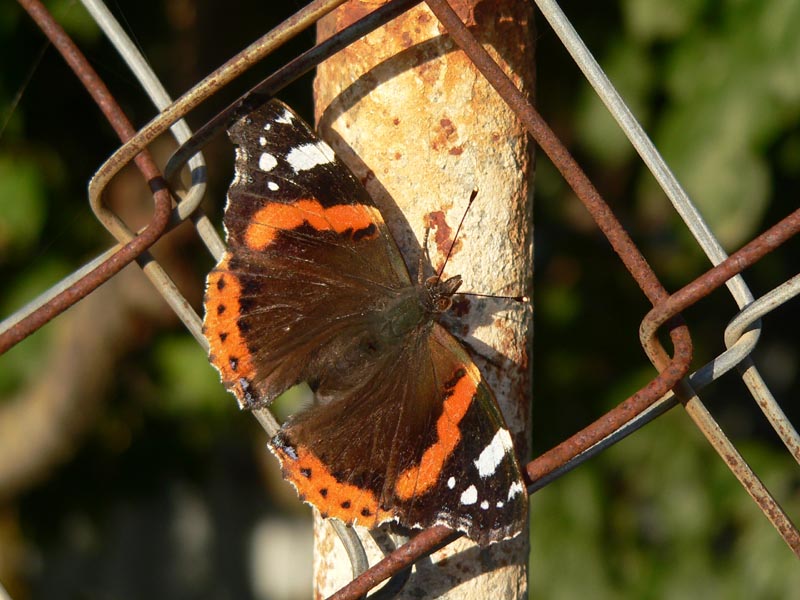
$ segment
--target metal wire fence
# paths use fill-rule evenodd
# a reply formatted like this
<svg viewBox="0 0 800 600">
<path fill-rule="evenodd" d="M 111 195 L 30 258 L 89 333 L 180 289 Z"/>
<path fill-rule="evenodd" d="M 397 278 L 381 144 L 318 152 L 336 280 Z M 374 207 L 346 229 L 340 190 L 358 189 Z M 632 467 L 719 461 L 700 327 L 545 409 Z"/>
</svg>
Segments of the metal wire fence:
<svg viewBox="0 0 800 600">
<path fill-rule="evenodd" d="M 659 375 L 595 422 L 525 465 L 532 492 L 541 488 L 680 403 L 701 432 L 794 553 L 800 558 L 800 533 L 716 421 L 697 394 L 729 373 L 736 372 L 793 459 L 800 463 L 800 437 L 764 381 L 751 357 L 761 331 L 761 319 L 800 293 L 800 275 L 794 275 L 756 299 L 740 273 L 792 238 L 800 229 L 800 210 L 795 210 L 729 256 L 556 2 L 536 0 L 536 5 L 663 190 L 712 266 L 703 275 L 669 294 L 608 205 L 547 124 L 471 34 L 445 0 L 425 0 L 449 34 L 512 109 L 590 213 L 653 308 L 642 320 L 639 340 Z M 111 123 L 122 143 L 91 179 L 88 198 L 96 216 L 118 243 L 0 323 L 0 352 L 4 352 L 100 286 L 134 260 L 198 342 L 207 351 L 207 343 L 201 332 L 201 319 L 165 269 L 147 250 L 176 225 L 189 221 L 215 260 L 224 253 L 224 244 L 199 206 L 205 191 L 205 164 L 200 149 L 234 117 L 249 112 L 253 107 L 317 65 L 321 60 L 415 5 L 419 0 L 391 0 L 327 41 L 298 56 L 193 134 L 181 118 L 345 0 L 315 0 L 231 59 L 175 101 L 169 97 L 157 77 L 100 0 L 83 0 L 85 6 L 122 56 L 158 110 L 158 115 L 138 131 L 130 124 L 114 98 L 74 44 L 38 0 L 18 0 L 66 60 Z M 692 349 L 689 326 L 679 314 L 724 285 L 740 309 L 723 332 L 726 350 L 694 372 L 689 372 Z M 357 598 L 382 580 L 396 574 L 453 536 L 447 528 L 437 527 L 425 531 L 369 569 L 357 540 L 345 531 L 358 577 L 334 597 Z M 104 191 L 113 177 L 133 160 L 153 193 L 155 210 L 148 225 L 136 232 L 104 204 Z M 162 173 L 148 153 L 148 145 L 169 130 L 180 145 Z M 254 413 L 269 434 L 277 430 L 277 422 L 268 410 Z M 663 347 L 658 334 L 667 330 L 673 346 L 672 355 Z M 192 184 L 185 188 L 178 177 L 187 164 Z"/>
</svg>

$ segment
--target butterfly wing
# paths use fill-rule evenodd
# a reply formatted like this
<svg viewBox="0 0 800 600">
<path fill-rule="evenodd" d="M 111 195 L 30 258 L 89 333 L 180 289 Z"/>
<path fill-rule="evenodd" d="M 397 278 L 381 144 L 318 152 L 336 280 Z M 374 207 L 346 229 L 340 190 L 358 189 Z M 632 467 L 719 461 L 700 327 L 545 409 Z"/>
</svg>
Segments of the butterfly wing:
<svg viewBox="0 0 800 600">
<path fill-rule="evenodd" d="M 290 419 L 270 443 L 287 477 L 303 499 L 317 506 L 323 514 L 367 526 L 393 520 L 411 528 L 445 524 L 484 544 L 516 535 L 524 525 L 527 497 L 509 435 L 492 393 L 465 350 L 449 333 L 429 318 L 408 317 L 407 307 L 418 307 L 417 294 L 392 237 L 363 187 L 325 144 L 286 106 L 274 100 L 239 121 L 228 133 L 237 146 L 236 171 L 224 217 L 229 249 L 207 279 L 204 331 L 210 345 L 210 359 L 243 407 L 263 406 L 294 383 L 309 380 L 321 401 Z M 399 316 L 399 321 L 386 320 L 387 312 Z"/>
<path fill-rule="evenodd" d="M 279 101 L 271 101 L 237 122 L 228 132 L 236 147 L 235 177 L 229 191 L 224 221 L 229 249 L 207 279 L 204 330 L 210 345 L 210 360 L 220 372 L 222 381 L 243 406 L 265 406 L 287 388 L 301 381 L 313 381 L 323 367 L 335 364 L 338 356 L 347 356 L 350 345 L 355 344 L 364 318 L 412 284 L 401 256 L 381 216 L 361 184 L 300 117 Z M 338 371 L 345 374 L 348 364 L 338 364 Z"/>
<path fill-rule="evenodd" d="M 515 536 L 524 528 L 527 511 L 527 494 L 508 431 L 492 393 L 463 347 L 439 324 L 407 337 L 391 363 L 385 364 L 381 375 L 364 380 L 363 385 L 323 406 L 312 407 L 292 417 L 269 444 L 282 464 L 284 476 L 293 484 L 301 498 L 318 507 L 325 516 L 336 517 L 347 523 L 372 527 L 391 520 L 408 527 L 428 527 L 439 523 L 460 531 L 483 545 Z"/>
</svg>

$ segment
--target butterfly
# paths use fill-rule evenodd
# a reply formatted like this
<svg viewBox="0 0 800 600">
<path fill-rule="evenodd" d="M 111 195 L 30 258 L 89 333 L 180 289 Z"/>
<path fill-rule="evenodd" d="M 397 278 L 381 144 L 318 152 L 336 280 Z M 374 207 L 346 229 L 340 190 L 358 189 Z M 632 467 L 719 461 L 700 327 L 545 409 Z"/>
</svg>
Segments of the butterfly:
<svg viewBox="0 0 800 600">
<path fill-rule="evenodd" d="M 449 308 L 462 279 L 458 276 L 413 282 L 401 254 L 380 213 L 361 183 L 305 122 L 286 105 L 274 99 L 237 121 L 227 132 L 236 147 L 235 171 L 224 216 L 228 249 L 206 280 L 204 332 L 210 346 L 210 360 L 243 408 L 266 407 L 281 393 L 300 382 L 307 382 L 315 393 L 316 403 L 290 417 L 268 444 L 301 499 L 317 508 L 323 516 L 371 528 L 390 521 L 412 529 L 441 525 L 460 531 L 482 546 L 520 534 L 527 515 L 527 493 L 509 433 L 493 394 L 467 351 L 436 319 Z"/>
</svg>

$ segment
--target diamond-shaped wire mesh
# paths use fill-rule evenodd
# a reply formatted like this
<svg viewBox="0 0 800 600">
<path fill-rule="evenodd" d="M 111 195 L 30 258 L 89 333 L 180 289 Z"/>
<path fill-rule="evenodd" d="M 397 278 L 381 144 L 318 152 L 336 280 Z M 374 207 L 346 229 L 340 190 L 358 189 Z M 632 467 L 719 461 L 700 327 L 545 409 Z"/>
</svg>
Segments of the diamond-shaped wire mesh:
<svg viewBox="0 0 800 600">
<path fill-rule="evenodd" d="M 783 28 L 800 19 L 788 14 L 781 19 L 780 2 L 765 3 L 764 8 L 732 9 L 720 14 L 667 13 L 655 3 L 646 3 L 650 9 L 624 4 L 620 8 L 627 32 L 634 33 L 621 40 L 603 38 L 607 46 L 602 52 L 612 75 L 609 79 L 572 29 L 571 20 L 562 14 L 555 3 L 538 0 L 540 86 L 538 94 L 546 120 L 542 120 L 508 88 L 506 98 L 563 175 L 561 180 L 549 164 L 540 166 L 537 217 L 538 260 L 541 268 L 537 274 L 535 298 L 538 325 L 547 333 L 536 340 L 537 355 L 535 377 L 547 379 L 538 389 L 536 402 L 549 408 L 537 410 L 533 436 L 540 456 L 527 466 L 534 491 L 543 488 L 590 456 L 615 443 L 679 403 L 720 458 L 711 466 L 709 450 L 688 453 L 680 447 L 700 438 L 675 417 L 663 417 L 632 438 L 615 447 L 612 453 L 622 465 L 646 469 L 640 480 L 623 480 L 626 486 L 619 496 L 629 496 L 639 512 L 630 518 L 643 522 L 611 524 L 623 528 L 635 528 L 658 552 L 668 538 L 668 521 L 643 513 L 660 510 L 642 501 L 642 495 L 654 503 L 649 493 L 661 485 L 703 485 L 702 474 L 707 468 L 710 486 L 743 496 L 741 489 L 732 490 L 729 481 L 718 469 L 718 463 L 727 465 L 794 552 L 800 554 L 798 533 L 785 513 L 798 505 L 796 465 L 775 456 L 790 457 L 800 463 L 800 439 L 785 411 L 795 410 L 785 403 L 798 388 L 797 364 L 796 305 L 790 302 L 800 290 L 800 278 L 793 271 L 796 240 L 792 237 L 800 227 L 800 213 L 789 196 L 797 180 L 796 133 L 800 102 L 795 74 L 783 66 L 794 48 Z M 256 63 L 260 57 L 294 38 L 300 28 L 296 24 L 310 25 L 321 12 L 333 8 L 335 2 L 317 2 L 301 9 L 291 23 L 280 26 L 218 70 L 213 79 L 205 79 L 173 104 L 154 78 L 147 85 L 160 114 L 135 135 L 136 147 L 129 144 L 114 154 L 93 179 L 89 189 L 94 211 L 119 242 L 82 268 L 72 272 L 22 310 L 4 321 L 0 330 L 0 347 L 5 351 L 79 299 L 86 297 L 70 313 L 77 316 L 80 306 L 90 306 L 88 315 L 76 318 L 74 327 L 87 327 L 100 312 L 117 312 L 123 320 L 144 311 L 153 322 L 167 318 L 150 301 L 112 287 L 131 273 L 115 274 L 133 258 L 201 346 L 206 347 L 200 331 L 197 282 L 178 265 L 177 273 L 169 267 L 188 245 L 197 241 L 173 241 L 164 258 L 146 253 L 147 247 L 163 236 L 165 241 L 190 235 L 171 230 L 166 218 L 171 205 L 162 180 L 155 179 L 157 164 L 164 164 L 163 156 L 150 163 L 140 154 L 139 165 L 157 195 L 157 210 L 127 205 L 135 203 L 124 192 L 125 186 L 135 186 L 132 178 L 112 189 L 105 186 L 141 149 L 153 143 L 176 119 L 196 108 L 201 113 L 209 96 L 219 90 L 229 93 L 229 87 L 242 68 Z M 47 407 L 47 414 L 57 414 L 56 425 L 66 424 L 62 429 L 75 432 L 74 439 L 65 441 L 54 425 L 32 425 L 42 435 L 41 452 L 29 461 L 15 459 L 1 488 L 11 497 L 30 486 L 73 450 L 65 450 L 60 446 L 75 444 L 100 410 L 96 405 L 82 406 L 68 403 L 71 394 L 64 394 L 63 415 Z M 190 162 L 192 186 L 181 192 L 179 205 L 173 209 L 174 222 L 189 221 L 211 255 L 218 258 L 224 247 L 213 223 L 197 208 L 205 193 L 207 173 L 223 182 L 230 159 L 220 157 L 230 149 L 212 149 L 214 160 L 206 165 L 198 154 Z M 685 514 L 665 508 L 671 501 L 680 504 L 684 497 L 679 489 L 663 489 L 661 512 L 671 518 L 690 522 L 697 517 L 692 512 L 707 512 L 705 523 L 696 526 L 705 531 L 709 546 L 722 545 L 728 553 L 747 552 L 747 539 L 744 533 L 734 543 L 728 538 L 737 536 L 715 514 L 724 512 L 726 500 L 712 494 L 695 496 Z M 95 359 L 107 347 L 102 344 L 77 345 L 66 333 L 59 333 L 65 342 L 47 341 L 56 347 L 71 348 L 73 361 L 59 366 L 58 361 L 45 363 L 95 380 L 89 373 L 100 366 L 107 378 L 117 363 Z M 601 252 L 592 223 L 584 214 L 564 205 L 578 206 L 564 185 L 565 179 L 593 214 L 595 220 L 632 272 L 647 298 L 630 300 L 637 293 L 618 262 L 597 263 L 594 254 Z M 494 84 L 503 86 L 500 78 L 492 72 L 492 65 L 454 22 L 449 21 L 445 2 L 427 2 L 450 33 Z M 586 379 L 583 385 L 566 386 L 574 395 L 591 391 L 605 399 L 605 409 L 630 396 L 624 410 L 610 413 L 574 437 L 569 434 L 600 416 L 578 396 L 562 395 L 558 384 L 566 384 L 569 379 L 586 378 L 595 372 L 597 380 Z M 547 127 L 545 122 L 558 123 L 557 131 L 586 140 L 573 144 L 580 157 L 595 150 L 602 155 L 590 163 L 588 179 L 577 165 L 564 158 L 559 140 Z M 661 374 L 658 378 L 641 363 L 641 348 L 635 347 L 635 330 L 624 330 L 616 325 L 628 322 L 626 313 L 638 302 L 642 344 Z M 575 475 L 573 486 L 552 495 L 569 494 L 584 488 L 590 498 L 608 488 L 593 478 L 622 468 L 603 464 L 594 475 Z M 100 3 L 86 2 L 94 20 L 104 25 L 117 44 L 126 44 L 124 31 L 118 28 Z M 673 329 L 674 360 L 662 349 L 660 339 L 667 340 L 661 329 L 677 312 L 684 312 L 688 329 Z M 688 195 L 635 119 L 643 119 L 657 136 L 676 173 L 685 173 Z M 112 319 L 107 323 L 98 317 L 94 326 L 103 327 L 112 343 L 121 344 L 136 332 Z M 4 406 L 12 408 L 1 421 L 24 433 L 24 402 L 15 397 Z M 191 27 L 192 10 L 173 9 L 164 13 L 175 33 Z M 578 100 L 559 98 L 561 69 L 570 69 L 567 78 L 580 83 Z M 753 48 L 746 61 L 734 53 L 740 49 L 736 35 L 745 30 L 750 18 L 758 26 L 748 36 Z M 127 432 L 116 436 L 108 432 L 99 435 L 100 442 L 125 446 L 125 438 L 136 434 L 125 422 L 124 410 L 116 424 Z M 270 91 L 277 90 L 301 70 L 315 65 L 313 55 L 309 61 L 282 71 L 272 81 Z M 174 345 L 159 345 L 160 350 L 145 360 L 169 363 L 174 353 L 187 352 L 186 346 L 173 340 Z M 36 338 L 24 343 L 30 350 L 9 352 L 6 360 L 30 363 L 36 353 Z M 102 96 L 104 86 L 77 61 L 75 69 L 84 73 L 84 87 Z M 129 46 L 124 62 L 142 74 L 146 66 Z M 618 124 L 612 126 L 580 77 L 590 84 Z M 540 512 L 534 504 L 534 541 L 536 524 L 557 507 L 546 499 Z M 182 499 L 182 510 L 198 503 L 180 485 L 173 498 Z M 599 36 L 588 27 L 586 17 L 573 7 L 574 18 L 593 41 Z M 615 82 L 626 89 L 625 96 L 635 100 L 635 117 L 613 86 Z M 167 179 L 177 185 L 179 162 L 175 159 L 166 167 Z M 124 137 L 131 137 L 136 129 L 121 122 L 122 115 L 117 115 L 117 131 Z M 181 144 L 193 134 L 182 123 L 173 130 Z M 269 432 L 277 425 L 267 411 L 257 415 Z M 680 353 L 694 344 L 696 358 L 688 374 L 688 356 Z M 636 458 L 647 454 L 639 446 L 647 444 L 653 438 L 652 461 Z M 600 280 L 586 297 L 582 280 Z M 560 113 L 557 102 L 575 104 L 572 113 Z M 11 448 L 24 442 L 11 434 L 3 437 Z M 725 284 L 733 301 L 722 298 L 722 291 L 705 298 Z M 585 356 L 589 347 L 599 358 L 578 362 L 576 357 Z M 738 452 L 749 448 L 753 471 Z M 102 390 L 114 389 L 107 379 L 94 382 Z M 602 190 L 615 212 L 610 212 L 595 188 Z M 104 99 L 111 104 L 125 92 L 118 90 Z M 577 413 L 578 422 L 561 425 L 570 413 Z M 728 434 L 736 431 L 745 442 L 734 444 Z M 578 122 L 564 125 L 557 121 L 569 114 Z M 712 402 L 700 401 L 702 388 L 707 388 Z M 655 72 L 664 79 L 659 85 L 647 80 Z M 654 272 L 640 259 L 638 248 L 654 266 Z M 568 50 L 575 63 L 569 63 L 559 44 Z M 713 269 L 701 264 L 700 252 L 706 256 Z M 537 430 L 544 430 L 542 438 L 550 443 L 536 442 Z M 278 64 L 283 64 L 297 53 L 287 52 Z M 35 394 L 53 394 L 45 384 Z M 617 219 L 621 219 L 632 233 L 630 239 Z M 57 235 L 64 230 L 56 228 L 41 235 Z M 777 450 L 773 430 L 785 449 Z M 622 334 L 626 342 L 624 350 L 616 337 Z M 34 374 L 43 362 L 26 368 Z M 412 2 L 395 3 L 402 11 Z M 198 508 L 199 522 L 204 522 L 203 508 Z M 135 238 L 131 231 L 147 225 Z M 677 214 L 686 227 L 675 226 Z M 546 555 L 549 548 L 539 548 L 538 556 Z M 630 145 L 620 137 L 620 130 L 630 139 Z M 641 163 L 630 152 L 633 147 L 641 158 Z M 82 143 L 92 144 L 90 136 L 84 136 Z M 646 175 L 641 164 L 646 165 L 653 176 Z M 590 272 L 595 268 L 602 272 L 599 278 Z M 596 346 L 608 339 L 608 349 Z M 6 139 L 15 135 L 12 129 L 7 129 Z M 61 264 L 54 272 L 70 270 Z M 231 102 L 241 90 L 227 96 Z M 553 91 L 543 84 L 554 81 Z M 152 388 L 137 389 L 139 396 Z M 565 333 L 577 338 L 563 341 Z M 748 267 L 744 278 L 736 274 Z M 760 549 L 751 541 L 754 555 Z M 138 124 L 151 117 L 136 118 Z M 113 275 L 110 283 L 97 287 Z M 543 375 L 542 371 L 551 368 L 554 372 Z M 161 365 L 166 378 L 171 373 Z M 700 214 L 709 213 L 708 223 Z M 26 1 L 29 11 L 36 5 Z M 756 448 L 754 440 L 765 440 Z M 70 33 L 80 36 L 79 27 Z M 717 237 L 723 238 L 727 253 Z M 670 294 L 664 288 L 681 291 Z M 60 111 L 57 104 L 48 110 Z M 583 322 L 574 315 L 583 313 Z M 420 554 L 426 549 L 420 541 Z M 699 211 L 693 201 L 703 205 Z M 24 266 L 13 267 L 23 273 Z M 658 481 L 662 471 L 666 480 Z M 557 580 L 549 583 L 557 589 Z M 650 55 L 636 55 L 646 50 Z M 734 98 L 728 103 L 726 93 Z M 674 465 L 684 465 L 684 472 Z M 549 316 L 552 322 L 541 322 Z M 768 489 L 779 499 L 774 500 Z"/>
</svg>

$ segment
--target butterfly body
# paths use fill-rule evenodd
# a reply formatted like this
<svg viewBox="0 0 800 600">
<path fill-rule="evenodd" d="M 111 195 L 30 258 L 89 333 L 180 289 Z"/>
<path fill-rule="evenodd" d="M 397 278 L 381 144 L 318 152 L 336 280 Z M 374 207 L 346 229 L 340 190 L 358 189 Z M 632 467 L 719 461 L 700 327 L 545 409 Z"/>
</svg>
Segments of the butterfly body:
<svg viewBox="0 0 800 600">
<path fill-rule="evenodd" d="M 471 358 L 457 340 L 435 319 L 450 307 L 461 277 L 413 282 L 383 218 L 358 180 L 300 118 L 280 102 L 272 101 L 236 123 L 229 133 L 237 148 L 236 172 L 225 213 L 229 250 L 207 279 L 205 332 L 210 344 L 210 359 L 243 407 L 266 407 L 277 395 L 299 382 L 308 381 L 319 400 L 314 406 L 291 417 L 269 443 L 285 475 L 302 499 L 317 507 L 323 515 L 370 527 L 392 520 L 410 528 L 445 524 L 484 544 L 511 537 L 522 529 L 527 511 L 526 493 L 509 434 L 492 394 Z"/>
</svg>

